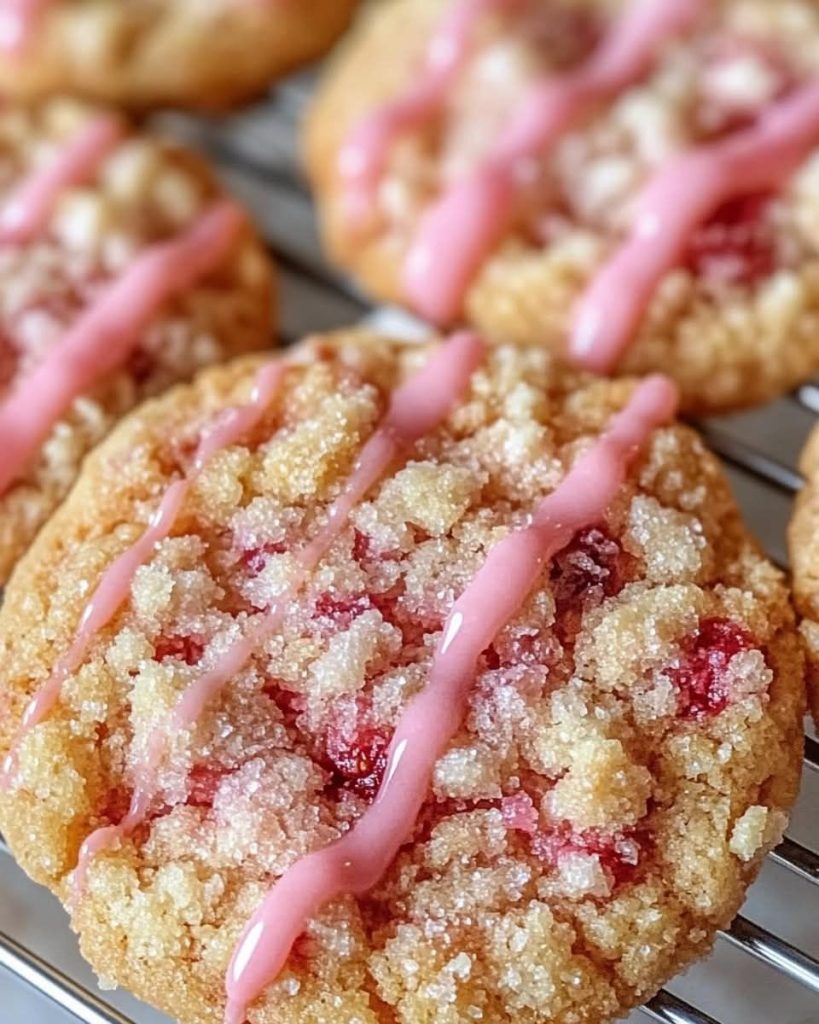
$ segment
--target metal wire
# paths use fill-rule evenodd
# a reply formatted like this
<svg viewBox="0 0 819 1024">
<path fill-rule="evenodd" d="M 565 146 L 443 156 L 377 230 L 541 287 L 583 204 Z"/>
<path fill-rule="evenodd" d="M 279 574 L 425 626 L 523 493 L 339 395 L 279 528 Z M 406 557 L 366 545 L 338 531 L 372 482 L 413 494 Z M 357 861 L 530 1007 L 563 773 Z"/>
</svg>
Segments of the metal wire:
<svg viewBox="0 0 819 1024">
<path fill-rule="evenodd" d="M 692 1007 L 670 993 L 663 991 L 648 1004 L 643 1010 L 644 1015 L 656 1021 L 664 1022 L 664 1024 L 721 1024 L 715 1019 Z"/>
<path fill-rule="evenodd" d="M 754 449 L 750 446 L 712 425 L 698 422 L 696 427 L 712 449 L 727 463 L 790 495 L 798 491 L 802 484 L 802 478 L 798 473 L 780 462 Z"/>
<path fill-rule="evenodd" d="M 809 384 L 799 388 L 795 395 L 798 402 L 809 411 L 819 415 L 819 385 L 813 384 Z"/>
<path fill-rule="evenodd" d="M 804 764 L 810 769 L 815 772 L 819 772 L 819 743 L 810 737 L 806 737 L 805 742 L 805 749 Z"/>
<path fill-rule="evenodd" d="M 93 994 L 4 933 L 0 931 L 0 965 L 26 984 L 33 988 L 84 1024 L 133 1024 L 132 1020 L 120 1013 Z"/>
<path fill-rule="evenodd" d="M 740 949 L 781 972 L 794 981 L 819 995 L 819 963 L 814 959 L 783 940 L 776 937 L 743 917 L 738 917 L 724 935 L 727 940 Z"/>
<path fill-rule="evenodd" d="M 771 860 L 789 870 L 804 880 L 815 885 L 819 885 L 819 855 L 786 837 L 778 848 L 771 855 Z"/>
</svg>

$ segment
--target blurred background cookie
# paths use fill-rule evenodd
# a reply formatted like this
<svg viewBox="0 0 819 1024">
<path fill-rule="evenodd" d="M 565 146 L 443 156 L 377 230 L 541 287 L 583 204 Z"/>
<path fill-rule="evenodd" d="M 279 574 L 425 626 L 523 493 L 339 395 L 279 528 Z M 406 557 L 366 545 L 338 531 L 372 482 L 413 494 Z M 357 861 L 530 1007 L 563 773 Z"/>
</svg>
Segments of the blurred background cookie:
<svg viewBox="0 0 819 1024">
<path fill-rule="evenodd" d="M 447 324 L 464 318 L 494 338 L 545 344 L 593 371 L 668 372 L 680 383 L 685 409 L 711 413 L 764 401 L 803 381 L 819 368 L 819 151 L 819 7 L 809 0 L 775 3 L 770 0 L 671 0 L 663 5 L 644 0 L 388 0 L 372 10 L 331 69 L 312 111 L 305 146 L 329 249 L 375 296 L 404 303 L 429 320 Z"/>
<path fill-rule="evenodd" d="M 784 581 L 748 536 L 718 465 L 694 432 L 673 422 L 675 391 L 666 379 L 607 381 L 563 369 L 544 347 L 486 346 L 467 333 L 439 345 L 399 344 L 383 336 L 352 331 L 316 338 L 278 360 L 247 359 L 212 370 L 132 413 L 87 461 L 81 480 L 20 565 L 0 611 L 2 688 L 0 825 L 22 866 L 68 904 L 86 956 L 108 981 L 128 987 L 184 1024 L 223 1020 L 232 1023 L 442 1021 L 455 1005 L 462 1017 L 533 1022 L 609 1021 L 654 993 L 664 980 L 710 948 L 716 929 L 727 925 L 785 823 L 800 775 L 803 657 Z"/>
<path fill-rule="evenodd" d="M 4 454 L 0 471 L 0 580 L 5 581 L 17 557 L 70 489 L 84 457 L 121 415 L 142 400 L 191 375 L 198 368 L 271 343 L 274 289 L 270 261 L 241 210 L 224 195 L 201 159 L 162 139 L 132 132 L 117 115 L 72 101 L 57 100 L 29 108 L 6 105 L 0 111 L 0 432 Z"/>
<path fill-rule="evenodd" d="M 285 72 L 320 55 L 345 28 L 358 0 L 150 0 L 0 0 L 0 92 L 27 100 L 65 91 L 137 109 L 171 105 L 220 109 L 263 92 L 268 84 Z"/>
</svg>

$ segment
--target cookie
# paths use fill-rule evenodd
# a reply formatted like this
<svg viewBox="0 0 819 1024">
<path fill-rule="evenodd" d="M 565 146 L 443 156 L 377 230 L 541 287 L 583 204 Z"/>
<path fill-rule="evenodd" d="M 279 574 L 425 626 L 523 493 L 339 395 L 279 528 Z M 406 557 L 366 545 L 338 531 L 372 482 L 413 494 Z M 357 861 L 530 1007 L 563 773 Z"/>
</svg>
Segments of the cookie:
<svg viewBox="0 0 819 1024">
<path fill-rule="evenodd" d="M 653 994 L 668 977 L 705 952 L 736 911 L 764 856 L 781 835 L 799 781 L 804 693 L 802 653 L 783 580 L 748 537 L 717 462 L 689 428 L 673 424 L 674 388 L 666 378 L 609 381 L 566 370 L 543 347 L 487 346 L 471 333 L 417 346 L 353 330 L 312 340 L 272 363 L 252 357 L 212 370 L 130 415 L 87 461 L 81 480 L 20 565 L 0 611 L 2 683 L 0 826 L 22 866 L 66 902 L 86 955 L 106 982 L 126 986 L 183 1024 L 280 1024 L 481 1020 L 604 1024 Z"/>
<path fill-rule="evenodd" d="M 71 101 L 55 100 L 33 108 L 4 107 L 0 112 L 0 427 L 5 452 L 0 475 L 0 582 L 5 582 L 17 558 L 70 489 L 87 454 L 121 416 L 145 398 L 226 357 L 269 346 L 272 323 L 273 289 L 269 260 L 241 210 L 225 197 L 200 159 L 159 138 L 133 133 L 117 115 Z"/>
<path fill-rule="evenodd" d="M 379 297 L 405 304 L 430 321 L 447 324 L 464 319 L 494 339 L 547 346 L 594 372 L 668 372 L 679 382 L 685 411 L 715 413 L 766 401 L 819 370 L 819 253 L 817 226 L 819 211 L 819 8 L 810 0 L 668 0 L 388 0 L 366 17 L 320 89 L 306 129 L 305 150 L 330 253 Z"/>
<path fill-rule="evenodd" d="M 276 77 L 322 54 L 348 25 L 357 0 L 173 0 L 144 0 L 135 4 L 112 0 L 96 0 L 92 3 L 75 0 L 0 0 L 0 88 L 4 94 L 29 101 L 64 91 L 134 109 L 172 105 L 220 109 L 262 93 Z"/>
</svg>

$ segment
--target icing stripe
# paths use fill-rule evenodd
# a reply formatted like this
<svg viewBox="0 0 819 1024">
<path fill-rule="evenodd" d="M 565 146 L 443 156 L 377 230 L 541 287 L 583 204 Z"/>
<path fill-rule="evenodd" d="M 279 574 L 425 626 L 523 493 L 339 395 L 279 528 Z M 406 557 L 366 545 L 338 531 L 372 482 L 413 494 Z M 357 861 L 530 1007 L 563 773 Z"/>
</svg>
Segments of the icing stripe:
<svg viewBox="0 0 819 1024">
<path fill-rule="evenodd" d="M 339 169 L 344 195 L 345 212 L 354 223 L 363 220 L 376 204 L 378 186 L 385 171 L 391 148 L 402 134 L 420 126 L 443 107 L 449 91 L 459 76 L 469 56 L 478 24 L 484 16 L 520 6 L 521 0 L 457 0 L 431 38 L 415 84 L 408 92 L 365 117 L 355 127 L 339 154 Z"/>
<path fill-rule="evenodd" d="M 133 791 L 129 811 L 121 823 L 96 830 L 83 842 L 74 879 L 74 894 L 82 890 L 91 860 L 118 839 L 128 835 L 145 819 L 156 791 L 156 773 L 171 735 L 193 726 L 207 705 L 236 674 L 243 669 L 259 646 L 279 629 L 289 605 L 345 526 L 350 513 L 402 453 L 441 423 L 464 393 L 484 353 L 483 343 L 473 334 L 465 332 L 454 336 L 436 352 L 422 369 L 395 392 L 384 420 L 365 445 L 348 481 L 328 512 L 326 522 L 314 538 L 297 553 L 298 570 L 295 577 L 266 613 L 255 620 L 244 638 L 228 649 L 211 669 L 195 680 L 182 694 L 168 721 L 151 734 L 146 756 L 133 769 Z"/>
<path fill-rule="evenodd" d="M 58 660 L 51 675 L 30 701 L 23 716 L 20 732 L 3 765 L 2 787 L 7 787 L 15 767 L 19 746 L 25 735 L 46 717 L 56 705 L 66 681 L 83 663 L 94 639 L 111 620 L 128 597 L 136 571 L 150 559 L 158 543 L 169 536 L 184 502 L 197 478 L 215 454 L 236 443 L 260 422 L 279 389 L 285 368 L 284 363 L 276 362 L 262 368 L 259 372 L 248 405 L 230 411 L 213 424 L 201 439 L 194 456 L 190 473 L 185 478 L 171 484 L 165 493 L 145 532 L 108 567 L 83 612 L 78 633 L 67 652 Z"/>
<path fill-rule="evenodd" d="M 149 247 L 119 279 L 110 284 L 93 305 L 84 311 L 44 362 L 32 371 L 0 407 L 0 435 L 3 439 L 4 457 L 0 465 L 0 494 L 7 490 L 36 454 L 58 420 L 69 410 L 74 400 L 119 367 L 136 346 L 158 310 L 164 303 L 183 293 L 225 260 L 238 238 L 244 219 L 241 210 L 230 202 L 216 202 L 182 234 L 172 240 Z"/>
<path fill-rule="evenodd" d="M 462 180 L 455 182 L 421 217 L 419 228 L 408 252 L 403 271 L 403 291 L 418 312 L 435 322 L 449 322 L 459 314 L 465 293 L 490 250 L 501 241 L 513 217 L 521 184 L 531 161 L 544 157 L 567 132 L 598 107 L 647 75 L 665 42 L 687 29 L 706 8 L 710 0 L 635 0 L 590 58 L 576 70 L 542 79 L 532 86 L 513 113 L 509 125 L 481 165 Z"/>
<path fill-rule="evenodd" d="M 529 525 L 511 533 L 491 549 L 485 562 L 452 609 L 432 663 L 427 687 L 411 702 L 400 719 L 390 746 L 384 780 L 374 803 L 342 838 L 332 845 L 298 860 L 271 890 L 246 927 L 234 951 L 226 982 L 227 994 L 226 1024 L 244 1024 L 249 1006 L 282 971 L 294 942 L 323 904 L 346 893 L 362 895 L 376 885 L 410 835 L 427 794 L 434 766 L 460 728 L 480 655 L 522 605 L 550 559 L 569 542 L 577 531 L 598 521 L 623 484 L 628 466 L 654 430 L 674 415 L 677 391 L 667 379 L 653 376 L 639 386 L 625 410 L 614 417 L 606 433 L 571 469 L 559 486 L 537 506 Z"/>
<path fill-rule="evenodd" d="M 692 233 L 726 201 L 740 195 L 781 188 L 819 143 L 819 81 L 814 81 L 768 109 L 755 125 L 714 144 L 692 150 L 660 170 L 639 197 L 632 234 L 594 278 L 577 305 L 569 350 L 574 361 L 598 372 L 611 372 L 638 330 L 642 317 L 663 277 L 681 262 Z"/>
<path fill-rule="evenodd" d="M 61 147 L 52 160 L 46 161 L 42 168 L 36 168 L 0 208 L 0 243 L 24 243 L 32 240 L 43 231 L 62 192 L 69 187 L 81 184 L 91 178 L 106 157 L 125 135 L 125 125 L 118 117 L 103 114 L 83 125 L 77 134 Z"/>
</svg>

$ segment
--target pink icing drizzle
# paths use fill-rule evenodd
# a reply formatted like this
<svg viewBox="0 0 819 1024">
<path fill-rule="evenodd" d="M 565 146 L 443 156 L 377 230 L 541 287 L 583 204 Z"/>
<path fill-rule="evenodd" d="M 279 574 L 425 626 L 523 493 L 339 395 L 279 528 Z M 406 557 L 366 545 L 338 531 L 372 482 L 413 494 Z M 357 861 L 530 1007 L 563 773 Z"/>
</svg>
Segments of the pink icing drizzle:
<svg viewBox="0 0 819 1024">
<path fill-rule="evenodd" d="M 600 440 L 577 461 L 557 489 L 540 502 L 528 525 L 509 534 L 491 549 L 483 565 L 453 607 L 431 666 L 428 684 L 401 716 L 390 746 L 385 777 L 375 802 L 340 840 L 297 861 L 273 887 L 244 930 L 235 949 L 227 977 L 226 1024 L 244 1024 L 248 1007 L 282 971 L 294 943 L 312 916 L 327 902 L 347 893 L 363 895 L 379 881 L 412 831 L 427 794 L 434 767 L 461 725 L 479 656 L 524 602 L 549 560 L 570 541 L 575 532 L 598 521 L 623 483 L 628 466 L 654 429 L 674 415 L 677 391 L 669 380 L 655 376 L 643 382 Z"/>
<path fill-rule="evenodd" d="M 739 195 L 782 187 L 819 142 L 819 81 L 814 81 L 772 106 L 755 125 L 716 143 L 692 150 L 659 171 L 638 199 L 635 221 L 629 238 L 599 272 L 577 306 L 569 352 L 575 361 L 598 372 L 611 372 L 636 332 L 642 317 L 662 277 L 681 262 L 692 232 L 726 201 Z"/>
<path fill-rule="evenodd" d="M 68 187 L 80 184 L 90 178 L 105 158 L 124 136 L 125 126 L 119 118 L 109 115 L 102 115 L 86 123 L 76 135 L 62 147 L 53 160 L 47 161 L 42 168 L 36 169 L 9 198 L 0 209 L 0 243 L 24 243 L 30 241 L 43 230 L 61 193 Z"/>
<path fill-rule="evenodd" d="M 594 54 L 580 68 L 558 76 L 548 76 L 532 86 L 512 115 L 509 125 L 482 164 L 471 174 L 451 186 L 422 217 L 417 234 L 407 254 L 403 276 L 404 291 L 418 312 L 435 322 L 447 322 L 458 316 L 465 292 L 489 252 L 502 238 L 515 211 L 517 197 L 531 161 L 544 155 L 568 131 L 603 102 L 647 75 L 663 43 L 691 26 L 710 0 L 635 0 Z"/>
<path fill-rule="evenodd" d="M 464 332 L 454 336 L 438 350 L 422 369 L 394 393 L 385 419 L 366 444 L 346 485 L 329 510 L 326 522 L 313 539 L 297 553 L 298 571 L 291 583 L 264 615 L 257 618 L 242 639 L 228 649 L 211 669 L 192 682 L 180 697 L 167 722 L 152 733 L 146 756 L 134 766 L 132 799 L 128 813 L 121 823 L 96 830 L 83 843 L 74 880 L 75 894 L 82 890 L 91 860 L 115 841 L 128 835 L 145 819 L 156 791 L 156 773 L 170 735 L 193 726 L 206 706 L 247 663 L 261 643 L 279 629 L 289 604 L 344 527 L 351 512 L 400 454 L 440 424 L 464 392 L 484 353 L 483 344 L 474 334 Z"/>
<path fill-rule="evenodd" d="M 374 206 L 378 186 L 386 168 L 389 152 L 399 136 L 421 125 L 440 109 L 469 56 L 477 24 L 486 15 L 514 7 L 521 0 L 458 0 L 447 13 L 428 44 L 423 67 L 418 73 L 416 84 L 405 94 L 372 113 L 357 124 L 339 154 L 339 169 L 344 189 L 344 199 L 348 215 L 355 222 L 361 221 Z"/>
<path fill-rule="evenodd" d="M 28 375 L 0 408 L 0 435 L 3 439 L 4 457 L 0 466 L 0 494 L 11 485 L 48 436 L 55 422 L 68 411 L 74 400 L 118 367 L 136 346 L 159 306 L 185 291 L 227 257 L 244 222 L 242 212 L 234 204 L 224 201 L 213 204 L 193 225 L 175 239 L 149 247 L 118 280 L 110 284 L 93 306 L 86 310 L 44 362 Z"/>
<path fill-rule="evenodd" d="M 82 614 L 79 630 L 69 649 L 58 661 L 51 675 L 30 701 L 23 716 L 20 731 L 11 752 L 4 761 L 2 783 L 5 788 L 16 765 L 16 755 L 20 743 L 28 732 L 45 719 L 58 702 L 64 683 L 83 663 L 94 639 L 112 619 L 128 596 L 136 572 L 152 555 L 158 543 L 169 536 L 183 504 L 196 479 L 216 453 L 236 443 L 260 421 L 280 386 L 285 365 L 277 362 L 265 366 L 259 372 L 249 403 L 241 408 L 230 410 L 203 434 L 193 458 L 190 472 L 185 478 L 172 483 L 165 493 L 145 532 L 108 567 Z"/>
<path fill-rule="evenodd" d="M 37 25 L 51 5 L 52 0 L 0 0 L 0 53 L 19 55 L 30 43 Z"/>
</svg>

